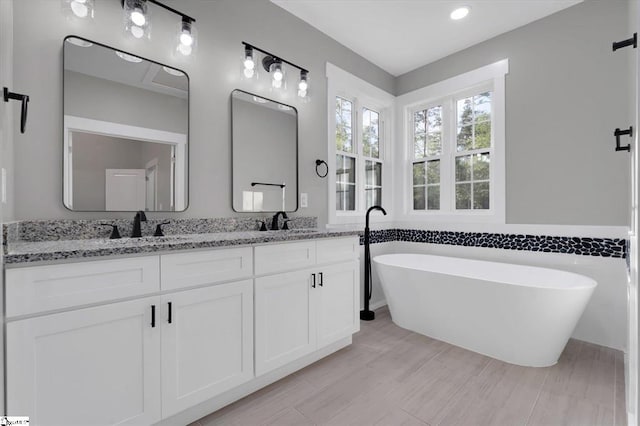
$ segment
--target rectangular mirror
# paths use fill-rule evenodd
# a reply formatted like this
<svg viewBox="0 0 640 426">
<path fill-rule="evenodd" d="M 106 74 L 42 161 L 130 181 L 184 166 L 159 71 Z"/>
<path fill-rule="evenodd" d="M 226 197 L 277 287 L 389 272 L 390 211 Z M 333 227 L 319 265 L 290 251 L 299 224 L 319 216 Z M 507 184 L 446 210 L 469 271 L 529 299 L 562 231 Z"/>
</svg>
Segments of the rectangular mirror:
<svg viewBox="0 0 640 426">
<path fill-rule="evenodd" d="M 298 207 L 298 145 L 297 110 L 293 107 L 239 90 L 234 90 L 231 95 L 232 117 L 232 154 L 233 158 L 232 203 L 235 212 L 257 212 L 296 211 Z"/>
<path fill-rule="evenodd" d="M 188 204 L 188 139 L 189 117 L 189 78 L 183 71 L 129 54 L 85 39 L 69 36 L 64 39 L 64 58 L 63 195 L 64 206 L 73 211 L 184 211 Z"/>
</svg>

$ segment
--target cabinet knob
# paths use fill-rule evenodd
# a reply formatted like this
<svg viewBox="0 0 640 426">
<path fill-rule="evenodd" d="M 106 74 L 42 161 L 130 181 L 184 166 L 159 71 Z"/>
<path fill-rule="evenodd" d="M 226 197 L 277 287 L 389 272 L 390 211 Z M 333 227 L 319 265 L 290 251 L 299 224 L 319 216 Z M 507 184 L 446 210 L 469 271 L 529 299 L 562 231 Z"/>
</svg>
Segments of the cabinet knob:
<svg viewBox="0 0 640 426">
<path fill-rule="evenodd" d="M 316 274 L 314 273 L 310 274 L 312 275 L 312 283 L 311 287 L 314 288 L 316 288 Z"/>
</svg>

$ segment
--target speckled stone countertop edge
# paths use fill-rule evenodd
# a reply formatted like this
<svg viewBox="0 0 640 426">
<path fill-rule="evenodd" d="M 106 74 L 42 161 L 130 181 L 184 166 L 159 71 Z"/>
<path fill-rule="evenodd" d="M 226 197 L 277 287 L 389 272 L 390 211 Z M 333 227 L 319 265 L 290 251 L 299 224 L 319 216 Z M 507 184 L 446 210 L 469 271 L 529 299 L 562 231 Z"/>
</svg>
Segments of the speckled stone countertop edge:
<svg viewBox="0 0 640 426">
<path fill-rule="evenodd" d="M 357 230 L 325 231 L 314 230 L 309 232 L 272 234 L 262 236 L 257 232 L 250 236 L 239 232 L 237 238 L 226 232 L 223 239 L 215 234 L 196 234 L 180 236 L 183 240 L 157 242 L 147 239 L 139 244 L 129 240 L 130 244 L 124 244 L 120 246 L 107 243 L 100 246 L 86 246 L 93 243 L 89 240 L 70 240 L 55 242 L 19 242 L 9 243 L 4 258 L 5 268 L 32 266 L 43 263 L 64 263 L 80 260 L 93 259 L 97 260 L 130 255 L 161 254 L 168 254 L 188 250 L 259 245 L 264 244 L 305 240 L 359 236 L 363 233 Z"/>
</svg>

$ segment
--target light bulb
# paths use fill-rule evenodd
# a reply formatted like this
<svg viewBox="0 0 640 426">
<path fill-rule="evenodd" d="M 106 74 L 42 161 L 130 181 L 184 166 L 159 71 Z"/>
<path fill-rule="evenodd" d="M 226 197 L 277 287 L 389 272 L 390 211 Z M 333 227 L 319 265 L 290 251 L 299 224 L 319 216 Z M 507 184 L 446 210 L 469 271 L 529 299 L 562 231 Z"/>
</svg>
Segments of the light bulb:
<svg viewBox="0 0 640 426">
<path fill-rule="evenodd" d="M 144 35 L 144 29 L 138 26 L 134 26 L 131 26 L 130 31 L 133 36 L 138 39 L 143 37 Z"/>
<path fill-rule="evenodd" d="M 306 92 L 308 88 L 308 84 L 306 80 L 301 80 L 299 83 L 298 87 L 299 91 L 303 91 Z"/>
<path fill-rule="evenodd" d="M 283 78 L 283 74 L 281 69 L 280 68 L 276 68 L 273 74 L 273 78 L 275 81 L 279 81 L 281 82 Z"/>
<path fill-rule="evenodd" d="M 246 68 L 245 66 L 245 68 L 243 71 L 244 76 L 249 79 L 253 77 L 255 72 L 256 71 L 252 68 Z"/>
<path fill-rule="evenodd" d="M 180 43 L 183 45 L 187 46 L 191 46 L 193 43 L 193 38 L 190 32 L 185 30 L 184 29 L 180 35 Z"/>
<path fill-rule="evenodd" d="M 80 18 L 84 18 L 88 16 L 89 9 L 88 8 L 86 4 L 86 0 L 74 0 L 70 2 L 70 7 L 75 16 L 79 17 Z"/>
<path fill-rule="evenodd" d="M 244 65 L 245 69 L 249 70 L 253 70 L 255 67 L 255 63 L 252 57 L 251 56 L 247 56 L 244 62 Z"/>
<path fill-rule="evenodd" d="M 181 44 L 179 44 L 178 49 L 178 50 L 181 54 L 185 56 L 189 56 L 192 52 L 192 47 L 187 45 Z"/>
<path fill-rule="evenodd" d="M 144 26 L 146 22 L 146 18 L 141 8 L 136 8 L 131 12 L 130 17 L 131 21 L 136 25 L 140 27 Z"/>
</svg>

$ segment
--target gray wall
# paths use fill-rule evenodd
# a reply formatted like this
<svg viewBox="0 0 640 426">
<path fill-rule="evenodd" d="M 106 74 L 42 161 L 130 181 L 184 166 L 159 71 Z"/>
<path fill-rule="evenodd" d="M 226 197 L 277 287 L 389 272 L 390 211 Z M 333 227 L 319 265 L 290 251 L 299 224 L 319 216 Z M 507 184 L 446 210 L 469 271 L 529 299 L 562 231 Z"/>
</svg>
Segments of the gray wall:
<svg viewBox="0 0 640 426">
<path fill-rule="evenodd" d="M 131 53 L 185 70 L 191 82 L 190 115 L 190 202 L 188 211 L 174 217 L 214 217 L 234 215 L 231 206 L 230 95 L 232 89 L 240 88 L 269 98 L 273 97 L 264 86 L 240 80 L 242 51 L 241 41 L 247 41 L 281 56 L 310 70 L 310 103 L 304 105 L 294 98 L 279 100 L 297 107 L 299 112 L 300 149 L 300 191 L 309 193 L 309 207 L 299 213 L 320 216 L 320 225 L 326 222 L 327 181 L 315 176 L 314 163 L 317 158 L 326 159 L 327 128 L 325 63 L 329 61 L 390 92 L 394 90 L 395 78 L 267 0 L 237 1 L 174 0 L 165 2 L 197 18 L 199 43 L 197 57 L 187 60 L 174 58 L 173 53 L 178 18 L 153 6 L 153 33 L 150 41 L 130 40 L 122 31 L 122 11 L 119 1 L 97 0 L 94 22 L 67 20 L 61 13 L 60 2 L 53 0 L 14 1 L 15 53 L 16 86 L 31 95 L 29 132 L 22 139 L 15 152 L 16 187 L 16 217 L 20 219 L 55 218 L 128 217 L 129 214 L 68 212 L 62 205 L 62 43 L 65 35 L 73 34 L 103 43 Z"/>
<path fill-rule="evenodd" d="M 506 223 L 538 224 L 629 225 L 630 155 L 624 152 L 614 152 L 613 129 L 629 127 L 629 61 L 634 51 L 627 49 L 612 53 L 611 42 L 627 38 L 633 31 L 628 30 L 628 3 L 624 1 L 600 1 L 588 0 L 580 4 L 452 55 L 399 77 L 396 82 L 397 96 L 504 58 L 509 58 L 510 71 L 506 79 Z"/>
<path fill-rule="evenodd" d="M 181 98 L 138 88 L 72 71 L 64 70 L 64 114 L 111 122 L 186 134 L 188 130 L 188 101 Z"/>
<path fill-rule="evenodd" d="M 171 147 L 167 145 L 123 139 L 112 137 L 78 132 L 74 132 L 73 137 L 73 204 L 75 210 L 105 210 L 105 169 L 145 169 L 146 164 L 155 158 L 159 160 L 157 173 L 158 199 L 168 210 L 170 197 L 170 161 Z"/>
<path fill-rule="evenodd" d="M 7 203 L 0 206 L 0 220 L 7 222 L 14 219 L 14 198 L 13 194 L 14 180 L 13 168 L 14 146 L 14 131 L 19 132 L 19 121 L 14 125 L 19 118 L 19 106 L 17 102 L 0 102 L 0 166 L 7 171 Z M 7 87 L 22 94 L 22 89 L 14 87 L 13 76 L 13 3 L 5 0 L 0 0 L 0 87 Z M 20 140 L 21 136 L 15 136 Z"/>
<path fill-rule="evenodd" d="M 285 211 L 292 211 L 297 206 L 296 197 L 297 188 L 296 175 L 296 149 L 295 145 L 297 136 L 296 115 L 259 104 L 234 98 L 233 103 L 233 193 L 234 206 L 236 210 L 243 210 L 243 191 L 263 192 L 263 211 L 282 211 L 282 191 L 280 187 L 251 186 L 251 182 L 278 183 L 285 183 Z"/>
</svg>

